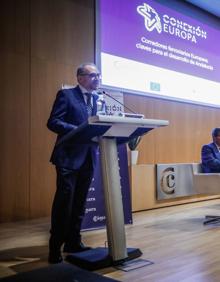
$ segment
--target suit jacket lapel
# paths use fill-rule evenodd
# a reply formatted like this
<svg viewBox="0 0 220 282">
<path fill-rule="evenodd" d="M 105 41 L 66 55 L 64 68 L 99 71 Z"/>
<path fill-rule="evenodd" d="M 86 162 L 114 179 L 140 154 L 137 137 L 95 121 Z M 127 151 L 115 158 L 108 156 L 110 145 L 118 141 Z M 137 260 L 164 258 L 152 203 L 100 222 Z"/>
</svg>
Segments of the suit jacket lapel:
<svg viewBox="0 0 220 282">
<path fill-rule="evenodd" d="M 212 143 L 212 147 L 215 153 L 217 158 L 220 160 L 220 153 L 215 143 Z"/>
<path fill-rule="evenodd" d="M 96 98 L 96 95 L 92 95 L 93 102 L 92 115 L 96 115 L 97 111 L 97 103 L 98 95 Z"/>
<path fill-rule="evenodd" d="M 80 89 L 79 86 L 76 86 L 75 88 L 75 92 L 78 100 L 83 103 L 85 104 L 85 103 L 84 99 L 83 94 Z"/>
<path fill-rule="evenodd" d="M 79 103 L 81 109 L 81 113 L 82 112 L 84 117 L 86 118 L 84 119 L 88 119 L 88 114 L 86 104 L 84 99 L 83 94 L 80 89 L 79 86 L 76 86 L 75 89 L 75 93 L 72 94 L 75 95 Z"/>
<path fill-rule="evenodd" d="M 88 120 L 88 114 L 86 104 L 84 99 L 83 94 L 80 89 L 79 86 L 76 86 L 75 89 L 76 90 L 75 93 L 77 94 L 77 98 L 80 103 L 80 104 L 82 108 L 82 110 Z M 93 96 L 92 94 L 92 100 L 93 104 L 92 111 L 92 115 L 96 115 L 97 111 L 97 102 L 98 96 L 94 94 Z"/>
</svg>

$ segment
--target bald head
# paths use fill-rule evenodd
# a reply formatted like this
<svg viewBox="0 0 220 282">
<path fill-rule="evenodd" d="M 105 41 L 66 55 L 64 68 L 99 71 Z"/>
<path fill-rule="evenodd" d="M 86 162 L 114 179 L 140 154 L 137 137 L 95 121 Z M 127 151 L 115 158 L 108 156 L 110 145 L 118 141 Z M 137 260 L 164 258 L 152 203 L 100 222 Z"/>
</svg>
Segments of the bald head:
<svg viewBox="0 0 220 282">
<path fill-rule="evenodd" d="M 100 82 L 100 77 L 101 79 L 100 73 L 98 69 L 95 64 L 91 63 L 85 63 L 81 65 L 80 65 L 77 70 L 77 79 L 78 83 L 84 87 L 88 92 L 91 92 L 98 89 Z"/>
</svg>

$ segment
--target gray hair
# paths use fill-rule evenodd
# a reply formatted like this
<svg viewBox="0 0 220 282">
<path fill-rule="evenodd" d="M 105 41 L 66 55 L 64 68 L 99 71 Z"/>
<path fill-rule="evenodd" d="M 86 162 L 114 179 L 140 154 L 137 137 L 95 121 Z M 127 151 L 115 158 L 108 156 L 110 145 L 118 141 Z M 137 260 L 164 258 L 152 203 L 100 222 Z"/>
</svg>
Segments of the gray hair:
<svg viewBox="0 0 220 282">
<path fill-rule="evenodd" d="M 88 63 L 84 63 L 80 65 L 77 69 L 77 74 L 76 72 L 77 76 L 81 75 L 85 73 L 85 70 L 86 66 L 92 66 L 96 68 L 98 67 L 93 63 L 89 62 Z"/>
</svg>

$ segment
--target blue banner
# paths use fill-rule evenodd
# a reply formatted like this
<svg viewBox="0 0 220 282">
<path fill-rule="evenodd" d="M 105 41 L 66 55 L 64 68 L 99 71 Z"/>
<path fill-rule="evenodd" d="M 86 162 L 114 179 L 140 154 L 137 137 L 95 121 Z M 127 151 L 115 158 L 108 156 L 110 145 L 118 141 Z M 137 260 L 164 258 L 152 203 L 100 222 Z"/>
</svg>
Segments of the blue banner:
<svg viewBox="0 0 220 282">
<path fill-rule="evenodd" d="M 94 173 L 94 177 L 89 190 L 87 198 L 86 208 L 85 215 L 82 226 L 82 229 L 93 229 L 102 227 L 106 225 L 105 207 L 104 194 L 102 181 L 100 161 L 99 159 Z M 125 144 L 118 146 L 119 165 L 120 171 L 119 169 L 121 180 L 122 197 L 124 212 L 124 218 L 125 224 L 132 224 L 131 200 L 130 195 L 130 190 L 128 170 L 127 150 Z"/>
</svg>

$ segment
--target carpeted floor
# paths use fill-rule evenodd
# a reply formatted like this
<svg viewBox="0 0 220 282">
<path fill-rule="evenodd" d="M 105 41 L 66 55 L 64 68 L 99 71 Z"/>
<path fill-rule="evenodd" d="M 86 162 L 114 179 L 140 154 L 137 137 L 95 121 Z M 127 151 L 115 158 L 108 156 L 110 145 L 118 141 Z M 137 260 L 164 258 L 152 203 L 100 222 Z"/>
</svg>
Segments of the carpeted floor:
<svg viewBox="0 0 220 282">
<path fill-rule="evenodd" d="M 46 282 L 63 282 L 99 282 L 118 281 L 100 275 L 95 273 L 84 270 L 74 265 L 64 262 L 59 264 L 53 265 L 48 265 L 47 260 L 48 246 L 32 246 L 34 247 L 17 248 L 5 250 L 0 251 L 0 281 L 3 282 Z"/>
<path fill-rule="evenodd" d="M 59 263 L 61 264 L 52 265 L 26 272 L 20 273 L 7 277 L 0 279 L 1 282 L 63 282 L 105 282 L 118 281 L 113 279 L 102 276 L 98 274 L 83 270 L 75 266 L 71 265 L 67 263 Z"/>
</svg>

